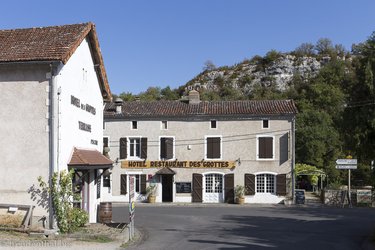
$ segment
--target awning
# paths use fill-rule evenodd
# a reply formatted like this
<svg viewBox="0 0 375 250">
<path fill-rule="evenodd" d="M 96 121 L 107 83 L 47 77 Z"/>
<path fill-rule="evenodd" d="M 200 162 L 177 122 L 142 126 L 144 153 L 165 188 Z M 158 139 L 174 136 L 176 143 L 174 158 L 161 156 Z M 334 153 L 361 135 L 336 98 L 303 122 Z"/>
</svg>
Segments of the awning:
<svg viewBox="0 0 375 250">
<path fill-rule="evenodd" d="M 155 174 L 164 175 L 173 175 L 177 173 L 168 167 L 165 167 L 161 169 L 156 172 Z"/>
<path fill-rule="evenodd" d="M 70 162 L 68 163 L 68 167 L 80 170 L 100 169 L 104 169 L 112 167 L 113 162 L 109 159 L 96 150 L 87 150 L 74 148 L 74 149 Z"/>
</svg>

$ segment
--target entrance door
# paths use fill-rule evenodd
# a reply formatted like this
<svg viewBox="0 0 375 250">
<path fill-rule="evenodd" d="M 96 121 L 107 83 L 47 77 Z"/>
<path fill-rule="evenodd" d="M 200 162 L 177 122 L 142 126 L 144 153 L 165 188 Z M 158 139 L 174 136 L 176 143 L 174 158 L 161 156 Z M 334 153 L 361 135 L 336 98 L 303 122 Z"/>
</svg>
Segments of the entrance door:
<svg viewBox="0 0 375 250">
<path fill-rule="evenodd" d="M 162 202 L 172 202 L 173 200 L 173 175 L 162 175 Z"/>
<path fill-rule="evenodd" d="M 219 174 L 206 174 L 204 178 L 205 182 L 204 187 L 205 187 L 204 192 L 204 202 L 213 203 L 223 202 L 223 175 Z"/>
</svg>

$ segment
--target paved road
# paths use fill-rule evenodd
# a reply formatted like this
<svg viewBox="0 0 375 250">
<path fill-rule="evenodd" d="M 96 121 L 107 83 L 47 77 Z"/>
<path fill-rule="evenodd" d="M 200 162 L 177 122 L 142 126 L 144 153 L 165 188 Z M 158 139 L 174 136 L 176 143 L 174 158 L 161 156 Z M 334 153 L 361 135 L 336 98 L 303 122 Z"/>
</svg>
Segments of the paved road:
<svg viewBox="0 0 375 250">
<path fill-rule="evenodd" d="M 129 247 L 129 249 L 154 249 L 277 249 L 301 249 L 305 250 L 312 249 L 317 250 L 330 249 L 351 250 L 362 249 L 367 236 L 375 229 L 375 209 L 363 208 L 350 208 L 294 207 L 275 206 L 271 207 L 258 207 L 231 205 L 184 206 L 143 206 L 136 207 L 136 226 L 144 236 L 143 241 L 134 246 Z M 123 208 L 114 208 L 114 220 L 121 214 L 126 214 L 127 207 Z"/>
</svg>

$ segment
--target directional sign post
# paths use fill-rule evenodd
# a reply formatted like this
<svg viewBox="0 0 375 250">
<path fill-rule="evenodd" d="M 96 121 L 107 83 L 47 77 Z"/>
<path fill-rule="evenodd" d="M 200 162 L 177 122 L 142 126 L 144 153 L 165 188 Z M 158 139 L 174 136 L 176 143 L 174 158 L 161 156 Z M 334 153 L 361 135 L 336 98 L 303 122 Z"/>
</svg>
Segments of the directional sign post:
<svg viewBox="0 0 375 250">
<path fill-rule="evenodd" d="M 336 169 L 347 169 L 348 171 L 348 202 L 350 207 L 352 206 L 351 203 L 351 169 L 357 169 L 357 159 L 337 159 L 336 162 Z"/>
</svg>

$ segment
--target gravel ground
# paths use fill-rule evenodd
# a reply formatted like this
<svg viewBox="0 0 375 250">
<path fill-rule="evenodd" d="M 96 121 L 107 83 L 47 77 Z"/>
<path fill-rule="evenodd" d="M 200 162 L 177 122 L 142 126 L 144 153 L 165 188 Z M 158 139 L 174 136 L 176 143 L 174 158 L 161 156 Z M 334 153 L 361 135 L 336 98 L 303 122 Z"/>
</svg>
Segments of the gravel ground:
<svg viewBox="0 0 375 250">
<path fill-rule="evenodd" d="M 51 249 L 51 248 L 76 250 L 95 249 L 121 249 L 121 247 L 128 239 L 128 231 L 124 224 L 118 226 L 115 224 L 108 226 L 101 224 L 90 224 L 88 226 L 73 234 L 63 235 L 52 235 L 48 237 L 40 234 L 31 234 L 9 231 L 0 231 L 0 249 L 15 249 L 19 250 L 24 249 L 30 250 L 35 249 Z"/>
</svg>

